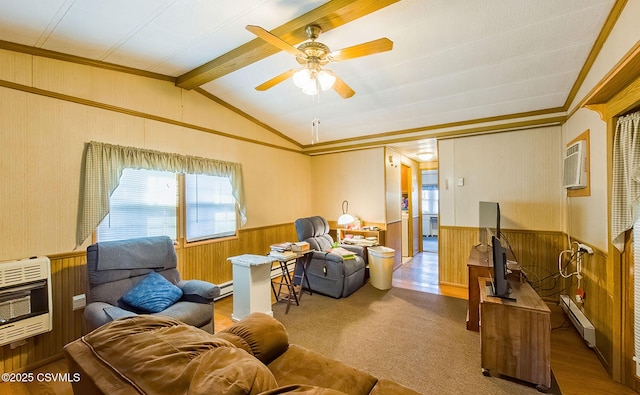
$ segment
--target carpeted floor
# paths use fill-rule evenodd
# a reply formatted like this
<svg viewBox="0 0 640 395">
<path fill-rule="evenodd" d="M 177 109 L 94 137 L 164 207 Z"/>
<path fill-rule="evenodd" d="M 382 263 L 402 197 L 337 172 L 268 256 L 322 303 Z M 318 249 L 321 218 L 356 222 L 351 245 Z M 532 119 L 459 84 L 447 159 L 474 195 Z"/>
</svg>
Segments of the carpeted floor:
<svg viewBox="0 0 640 395">
<path fill-rule="evenodd" d="M 316 294 L 304 294 L 300 306 L 291 306 L 289 313 L 285 315 L 285 303 L 278 303 L 273 306 L 274 316 L 284 324 L 288 331 L 291 343 L 298 344 L 369 372 L 377 377 L 392 379 L 425 394 L 539 394 L 533 385 L 494 377 L 484 377 L 481 372 L 479 333 L 467 331 L 464 326 L 468 302 L 464 300 L 398 288 L 382 292 L 367 284 L 359 290 L 345 299 L 336 299 Z M 551 393 L 560 393 L 555 380 Z"/>
</svg>

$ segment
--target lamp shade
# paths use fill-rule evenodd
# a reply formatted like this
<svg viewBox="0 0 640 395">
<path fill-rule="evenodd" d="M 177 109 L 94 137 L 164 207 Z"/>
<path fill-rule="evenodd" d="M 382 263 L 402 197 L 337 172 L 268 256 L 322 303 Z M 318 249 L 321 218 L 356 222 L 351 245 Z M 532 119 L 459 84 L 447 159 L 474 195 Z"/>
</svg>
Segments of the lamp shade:
<svg viewBox="0 0 640 395">
<path fill-rule="evenodd" d="M 338 224 L 340 225 L 344 225 L 354 222 L 354 217 L 351 215 L 347 213 L 343 214 L 338 218 Z"/>
<path fill-rule="evenodd" d="M 342 214 L 338 219 L 338 225 L 346 225 L 350 223 L 354 222 L 355 218 L 352 215 L 348 214 L 348 202 L 349 201 L 345 200 L 342 203 Z"/>
</svg>

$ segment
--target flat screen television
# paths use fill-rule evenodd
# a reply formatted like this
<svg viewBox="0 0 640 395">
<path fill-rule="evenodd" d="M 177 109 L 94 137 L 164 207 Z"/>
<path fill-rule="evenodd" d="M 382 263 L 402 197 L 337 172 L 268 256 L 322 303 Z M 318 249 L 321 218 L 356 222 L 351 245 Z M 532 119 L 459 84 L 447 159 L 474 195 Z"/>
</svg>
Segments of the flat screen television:
<svg viewBox="0 0 640 395">
<path fill-rule="evenodd" d="M 499 203 L 495 202 L 491 202 L 479 201 L 479 249 L 482 251 L 488 251 L 489 245 L 489 241 L 491 240 L 491 236 L 495 236 L 500 240 L 500 210 Z"/>
<path fill-rule="evenodd" d="M 516 300 L 510 296 L 510 291 L 507 279 L 507 256 L 506 251 L 502 246 L 498 237 L 492 235 L 492 250 L 493 268 L 492 291 L 492 296 L 507 299 Z"/>
</svg>

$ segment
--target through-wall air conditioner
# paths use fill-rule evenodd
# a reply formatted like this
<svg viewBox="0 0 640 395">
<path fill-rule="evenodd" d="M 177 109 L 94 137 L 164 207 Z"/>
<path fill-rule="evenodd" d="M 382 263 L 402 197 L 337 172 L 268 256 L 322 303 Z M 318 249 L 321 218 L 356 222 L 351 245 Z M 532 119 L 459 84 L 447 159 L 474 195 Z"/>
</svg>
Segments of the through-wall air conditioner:
<svg viewBox="0 0 640 395">
<path fill-rule="evenodd" d="M 585 188 L 587 185 L 587 180 L 588 176 L 586 156 L 586 140 L 579 140 L 567 148 L 564 160 L 564 164 L 563 187 L 567 189 L 576 189 Z"/>
</svg>

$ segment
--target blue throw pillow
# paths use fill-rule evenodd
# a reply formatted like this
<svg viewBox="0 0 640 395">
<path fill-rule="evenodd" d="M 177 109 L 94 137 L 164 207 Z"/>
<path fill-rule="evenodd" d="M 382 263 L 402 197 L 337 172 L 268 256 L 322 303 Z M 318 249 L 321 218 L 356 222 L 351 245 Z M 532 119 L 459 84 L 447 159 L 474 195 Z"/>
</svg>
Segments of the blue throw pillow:
<svg viewBox="0 0 640 395">
<path fill-rule="evenodd" d="M 153 313 L 157 313 L 165 309 L 173 304 L 181 298 L 183 293 L 182 290 L 173 284 L 160 274 L 155 272 L 151 272 L 141 281 L 124 295 L 122 299 L 125 303 L 143 312 Z"/>
</svg>

